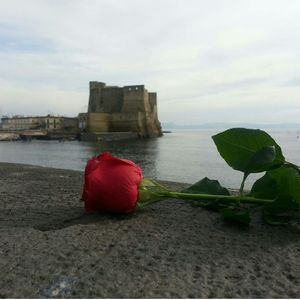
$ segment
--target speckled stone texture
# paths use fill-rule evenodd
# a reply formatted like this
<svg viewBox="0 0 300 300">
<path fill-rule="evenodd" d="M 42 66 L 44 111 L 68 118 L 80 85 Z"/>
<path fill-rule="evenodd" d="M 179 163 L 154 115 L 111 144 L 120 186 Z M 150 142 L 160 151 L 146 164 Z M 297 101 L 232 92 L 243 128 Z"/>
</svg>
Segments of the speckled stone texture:
<svg viewBox="0 0 300 300">
<path fill-rule="evenodd" d="M 83 182 L 83 174 L 79 172 L 30 166 L 0 163 L 0 298 L 224 298 L 300 298 L 300 233 L 284 227 L 273 227 L 256 222 L 249 228 L 242 229 L 224 222 L 218 214 L 191 205 L 182 201 L 169 199 L 128 216 L 117 216 L 96 214 L 84 215 L 83 203 L 79 201 Z M 185 184 L 165 183 L 170 187 L 177 190 L 183 188 Z"/>
</svg>

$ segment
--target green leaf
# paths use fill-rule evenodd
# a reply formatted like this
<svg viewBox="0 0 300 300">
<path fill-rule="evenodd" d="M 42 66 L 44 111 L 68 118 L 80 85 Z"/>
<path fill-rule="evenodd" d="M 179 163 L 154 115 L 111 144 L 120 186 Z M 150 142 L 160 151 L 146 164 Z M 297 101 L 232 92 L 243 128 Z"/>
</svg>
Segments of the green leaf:
<svg viewBox="0 0 300 300">
<path fill-rule="evenodd" d="M 251 223 L 251 218 L 249 210 L 247 209 L 242 208 L 238 207 L 228 207 L 221 210 L 221 215 L 227 220 L 233 221 L 245 225 L 249 225 L 250 221 Z"/>
<path fill-rule="evenodd" d="M 221 156 L 233 169 L 241 171 L 247 174 L 252 173 L 257 173 L 276 168 L 284 163 L 285 159 L 279 146 L 270 135 L 263 131 L 258 129 L 233 128 L 212 136 L 213 139 Z"/>
<path fill-rule="evenodd" d="M 274 146 L 265 146 L 255 152 L 248 162 L 248 164 L 246 172 L 249 173 L 257 173 L 265 171 L 273 163 L 276 156 L 276 151 Z"/>
<path fill-rule="evenodd" d="M 224 187 L 220 185 L 219 181 L 215 180 L 212 180 L 206 177 L 191 186 L 186 189 L 182 190 L 183 193 L 200 194 L 224 195 L 230 195 L 230 192 Z M 194 205 L 203 207 L 207 209 L 215 211 L 219 211 L 225 207 L 229 206 L 226 202 L 226 204 L 222 203 L 222 201 L 214 202 L 216 201 L 194 201 L 193 203 Z"/>
<path fill-rule="evenodd" d="M 273 203 L 265 205 L 264 210 L 269 213 L 274 214 L 283 214 L 287 212 L 300 211 L 300 171 L 294 168 L 287 165 L 284 165 L 277 169 L 270 171 L 268 171 L 266 175 L 272 179 L 266 184 L 265 190 L 270 189 L 270 184 L 273 184 L 272 180 L 275 180 L 276 184 L 276 195 L 275 200 Z M 269 190 L 269 196 L 274 196 L 275 191 L 272 195 Z"/>
<path fill-rule="evenodd" d="M 266 172 L 266 174 L 262 177 L 257 180 L 253 185 L 251 191 L 248 195 L 256 198 L 269 199 L 274 199 L 278 197 L 278 188 L 276 180 L 272 177 L 271 178 L 270 172 Z"/>
<path fill-rule="evenodd" d="M 219 181 L 215 180 L 212 180 L 206 177 L 191 186 L 186 189 L 185 188 L 182 192 L 186 193 L 199 194 L 203 194 L 222 195 L 230 195 L 229 191 L 224 187 L 220 185 Z"/>
</svg>

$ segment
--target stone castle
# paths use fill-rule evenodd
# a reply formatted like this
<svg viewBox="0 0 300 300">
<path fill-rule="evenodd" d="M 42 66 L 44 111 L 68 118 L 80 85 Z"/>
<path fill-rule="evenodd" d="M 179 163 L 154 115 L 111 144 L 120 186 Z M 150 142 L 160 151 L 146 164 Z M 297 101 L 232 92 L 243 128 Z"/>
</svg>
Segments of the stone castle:
<svg viewBox="0 0 300 300">
<path fill-rule="evenodd" d="M 110 132 L 129 132 L 134 133 L 139 137 L 154 137 L 162 135 L 161 127 L 157 113 L 157 93 L 148 92 L 144 85 L 124 86 L 125 87 L 109 86 L 102 82 L 92 81 L 90 84 L 90 90 L 88 110 L 87 114 L 85 114 L 86 127 L 86 132 L 92 134 L 98 134 Z"/>
</svg>

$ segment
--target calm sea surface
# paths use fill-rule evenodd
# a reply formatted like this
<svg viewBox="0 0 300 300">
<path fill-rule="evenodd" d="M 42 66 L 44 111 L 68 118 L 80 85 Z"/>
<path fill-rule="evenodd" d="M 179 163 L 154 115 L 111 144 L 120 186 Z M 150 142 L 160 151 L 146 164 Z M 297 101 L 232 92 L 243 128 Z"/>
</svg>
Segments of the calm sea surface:
<svg viewBox="0 0 300 300">
<path fill-rule="evenodd" d="M 0 142 L 0 162 L 22 163 L 57 168 L 79 170 L 83 171 L 86 163 L 88 159 L 105 151 L 109 151 L 116 156 L 129 159 L 135 162 L 142 168 L 144 176 L 159 179 L 189 183 L 193 183 L 201 179 L 206 176 L 212 179 L 218 179 L 220 183 L 228 187 L 235 188 L 239 187 L 241 181 L 242 173 L 231 169 L 223 160 L 219 155 L 211 138 L 212 135 L 223 130 L 175 130 L 169 134 L 165 134 L 162 138 L 143 140 L 104 142 L 92 143 L 75 141 L 69 142 L 47 141 L 36 141 L 26 142 L 22 141 L 12 142 Z M 300 165 L 300 130 L 286 130 L 266 130 L 280 145 L 287 160 Z M 249 176 L 245 187 L 249 189 L 254 180 L 263 174 Z"/>
</svg>

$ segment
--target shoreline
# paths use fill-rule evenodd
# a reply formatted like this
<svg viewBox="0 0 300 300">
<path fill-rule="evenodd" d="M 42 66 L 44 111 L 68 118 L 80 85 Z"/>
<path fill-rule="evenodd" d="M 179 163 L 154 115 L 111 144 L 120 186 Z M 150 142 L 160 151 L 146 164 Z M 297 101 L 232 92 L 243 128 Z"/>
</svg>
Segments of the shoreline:
<svg viewBox="0 0 300 300">
<path fill-rule="evenodd" d="M 0 267 L 7 271 L 0 274 L 0 298 L 215 298 L 300 298 L 299 258 L 300 248 L 300 234 L 283 227 L 274 227 L 255 222 L 248 228 L 241 228 L 227 223 L 217 214 L 178 200 L 168 200 L 160 202 L 127 216 L 118 216 L 95 214 L 86 215 L 80 198 L 83 182 L 83 172 L 79 171 L 49 168 L 31 165 L 0 163 L 0 228 L 1 232 L 0 247 Z M 189 184 L 159 181 L 172 189 L 180 190 Z"/>
</svg>

